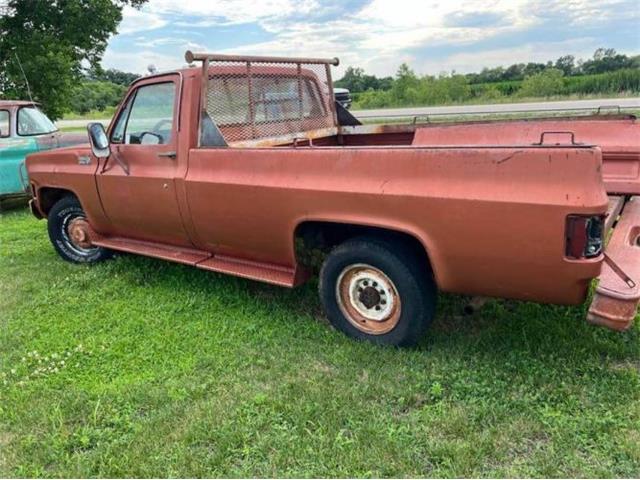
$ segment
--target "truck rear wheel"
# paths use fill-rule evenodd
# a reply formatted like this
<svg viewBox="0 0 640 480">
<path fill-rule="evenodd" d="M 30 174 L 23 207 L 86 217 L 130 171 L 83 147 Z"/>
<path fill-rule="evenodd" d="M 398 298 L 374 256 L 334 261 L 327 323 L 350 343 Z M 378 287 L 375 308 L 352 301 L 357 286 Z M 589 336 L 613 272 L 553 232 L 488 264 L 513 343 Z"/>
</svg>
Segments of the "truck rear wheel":
<svg viewBox="0 0 640 480">
<path fill-rule="evenodd" d="M 110 258 L 112 254 L 110 250 L 104 248 L 91 245 L 85 229 L 88 225 L 85 214 L 78 199 L 72 196 L 66 196 L 56 202 L 51 209 L 48 215 L 48 231 L 51 242 L 57 252 L 64 260 L 74 263 L 93 263 Z"/>
<path fill-rule="evenodd" d="M 401 243 L 367 238 L 361 238 L 348 241 L 337 247 L 328 255 L 320 274 L 320 297 L 327 316 L 334 327 L 353 338 L 386 345 L 405 346 L 415 345 L 424 335 L 434 316 L 437 294 L 435 283 L 426 265 L 420 265 L 412 251 Z"/>
</svg>

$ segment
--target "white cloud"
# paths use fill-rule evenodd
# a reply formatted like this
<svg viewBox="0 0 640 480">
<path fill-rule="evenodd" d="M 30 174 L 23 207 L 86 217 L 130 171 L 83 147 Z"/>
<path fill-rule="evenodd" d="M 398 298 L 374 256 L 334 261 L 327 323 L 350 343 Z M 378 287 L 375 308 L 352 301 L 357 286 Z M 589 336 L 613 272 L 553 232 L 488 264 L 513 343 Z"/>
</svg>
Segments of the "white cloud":
<svg viewBox="0 0 640 480">
<path fill-rule="evenodd" d="M 604 23 L 613 22 L 620 19 L 640 19 L 640 4 L 635 0 L 630 1 L 620 0 L 573 0 L 566 2 L 558 2 L 547 0 L 536 2 L 531 2 L 529 5 L 530 14 L 541 19 L 556 18 L 561 17 L 567 26 L 577 28 L 592 25 L 600 25 Z"/>
<path fill-rule="evenodd" d="M 146 10 L 138 10 L 131 7 L 125 6 L 123 10 L 123 20 L 118 28 L 118 32 L 125 35 L 145 31 L 157 29 L 165 26 L 170 22 L 158 14 L 150 12 Z"/>
<path fill-rule="evenodd" d="M 485 0 L 448 1 L 434 0 L 410 0 L 401 2 L 390 0 L 374 0 L 359 13 L 360 18 L 373 21 L 384 25 L 390 28 L 406 28 L 419 27 L 424 28 L 445 26 L 447 16 L 460 12 L 480 12 L 485 13 L 490 12 L 508 16 L 514 27 L 527 21 L 526 16 L 521 14 L 521 7 L 525 4 L 525 0 L 495 0 L 489 2 Z"/>
<path fill-rule="evenodd" d="M 436 73 L 454 70 L 459 73 L 467 73 L 478 72 L 485 67 L 492 67 L 505 66 L 516 63 L 531 62 L 545 63 L 549 60 L 555 59 L 570 52 L 578 57 L 586 58 L 593 53 L 589 38 L 579 38 L 569 42 L 536 42 L 525 45 L 485 50 L 481 54 L 470 52 L 453 54 L 447 58 L 446 63 L 429 61 L 415 62 L 409 62 L 416 70 Z"/>
<path fill-rule="evenodd" d="M 640 18 L 640 6 L 632 0 L 374 0 L 359 11 L 340 12 L 341 3 L 316 0 L 151 0 L 139 11 L 125 7 L 120 39 L 162 28 L 161 38 L 138 38 L 134 45 L 144 50 L 134 56 L 150 55 L 133 71 L 142 72 L 148 63 L 156 63 L 160 69 L 182 67 L 184 50 L 219 51 L 215 39 L 216 28 L 244 24 L 256 25 L 271 36 L 270 40 L 255 42 L 249 37 L 237 39 L 237 45 L 222 52 L 264 55 L 339 56 L 342 64 L 335 75 L 340 75 L 345 66 L 356 65 L 375 75 L 392 75 L 400 63 L 407 62 L 419 73 L 436 73 L 453 69 L 464 72 L 477 70 L 485 66 L 506 65 L 518 61 L 545 61 L 563 54 L 589 55 L 598 41 L 582 33 L 582 29 L 608 22 L 615 28 L 616 21 Z M 521 36 L 519 45 L 510 45 L 508 39 L 510 34 L 514 35 L 558 21 L 573 35 L 573 40 L 562 42 L 534 37 L 528 39 Z M 125 65 L 116 63 L 125 58 L 128 65 L 133 65 L 133 54 L 116 54 L 108 48 L 105 64 L 126 70 Z M 428 48 L 446 48 L 453 53 L 436 61 L 424 60 Z M 455 52 L 492 39 L 502 39 L 483 50 L 465 54 Z M 197 27 L 210 27 L 206 35 Z"/>
<path fill-rule="evenodd" d="M 154 66 L 160 71 L 164 71 L 182 67 L 185 63 L 184 60 L 180 61 L 180 59 L 170 55 L 159 53 L 153 50 L 145 49 L 135 52 L 124 52 L 107 49 L 103 58 L 103 66 L 107 68 L 116 68 L 123 71 L 141 74 L 146 74 L 150 65 Z"/>
<path fill-rule="evenodd" d="M 315 0 L 192 0 L 180 2 L 175 0 L 150 0 L 148 4 L 142 10 L 146 12 L 153 12 L 165 16 L 190 16 L 200 18 L 195 22 L 177 21 L 176 25 L 189 26 L 215 26 L 262 22 L 287 16 L 294 12 L 301 14 L 309 14 L 322 8 L 320 4 Z"/>
</svg>

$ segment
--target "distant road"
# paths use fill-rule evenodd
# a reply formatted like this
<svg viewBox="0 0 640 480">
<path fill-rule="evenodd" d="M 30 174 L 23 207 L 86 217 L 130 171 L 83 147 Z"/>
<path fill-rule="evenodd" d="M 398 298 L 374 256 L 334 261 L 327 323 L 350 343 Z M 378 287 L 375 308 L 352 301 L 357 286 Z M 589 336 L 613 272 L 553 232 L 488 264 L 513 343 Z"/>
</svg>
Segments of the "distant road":
<svg viewBox="0 0 640 480">
<path fill-rule="evenodd" d="M 633 108 L 640 108 L 640 97 L 634 98 L 623 98 L 576 100 L 547 102 L 513 103 L 482 105 L 466 105 L 431 107 L 420 107 L 366 110 L 353 110 L 352 113 L 358 118 L 380 118 L 390 116 L 406 116 L 465 113 L 502 113 L 526 111 L 565 110 L 594 109 L 607 106 L 619 106 L 624 109 Z M 110 123 L 110 119 L 103 119 L 99 120 L 61 120 L 57 122 L 59 128 L 81 128 L 92 122 L 101 122 L 106 126 Z"/>
<path fill-rule="evenodd" d="M 621 98 L 578 100 L 520 103 L 511 103 L 484 105 L 467 105 L 432 107 L 419 107 L 369 110 L 351 110 L 357 118 L 379 118 L 389 116 L 409 116 L 435 114 L 480 113 L 502 113 L 526 111 L 565 110 L 596 109 L 601 106 L 618 106 L 622 108 L 640 108 L 640 98 Z"/>
<path fill-rule="evenodd" d="M 59 120 L 55 122 L 58 128 L 79 128 L 86 127 L 87 124 L 95 122 L 101 122 L 106 128 L 109 124 L 112 119 L 99 119 L 95 120 L 77 119 L 72 120 Z"/>
</svg>

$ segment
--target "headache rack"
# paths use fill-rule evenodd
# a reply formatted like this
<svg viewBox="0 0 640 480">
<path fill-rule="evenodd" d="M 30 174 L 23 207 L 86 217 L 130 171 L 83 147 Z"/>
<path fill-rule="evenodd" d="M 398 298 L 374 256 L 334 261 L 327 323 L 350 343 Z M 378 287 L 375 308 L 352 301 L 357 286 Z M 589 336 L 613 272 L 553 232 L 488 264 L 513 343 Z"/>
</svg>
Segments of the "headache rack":
<svg viewBox="0 0 640 480">
<path fill-rule="evenodd" d="M 301 139 L 312 139 L 336 134 L 338 126 L 330 66 L 339 64 L 339 59 L 247 56 L 187 52 L 184 57 L 188 63 L 202 62 L 202 85 L 200 103 L 201 110 L 198 146 L 202 147 L 226 145 L 236 147 L 277 145 L 292 143 Z"/>
</svg>

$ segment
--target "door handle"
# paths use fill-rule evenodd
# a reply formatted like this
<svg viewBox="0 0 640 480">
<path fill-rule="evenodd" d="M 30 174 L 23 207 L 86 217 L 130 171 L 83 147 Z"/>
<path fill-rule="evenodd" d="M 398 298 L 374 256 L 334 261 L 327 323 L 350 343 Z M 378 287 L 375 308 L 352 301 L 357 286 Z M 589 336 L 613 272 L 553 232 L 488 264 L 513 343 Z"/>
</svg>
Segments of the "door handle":
<svg viewBox="0 0 640 480">
<path fill-rule="evenodd" d="M 166 152 L 158 153 L 158 157 L 163 158 L 165 158 L 176 159 L 177 155 L 178 154 L 174 151 L 169 151 L 171 152 Z"/>
</svg>

